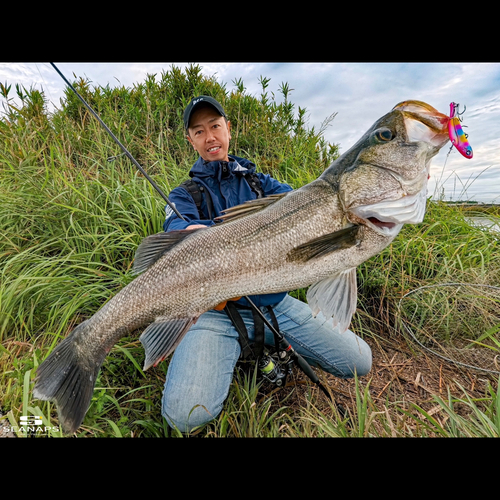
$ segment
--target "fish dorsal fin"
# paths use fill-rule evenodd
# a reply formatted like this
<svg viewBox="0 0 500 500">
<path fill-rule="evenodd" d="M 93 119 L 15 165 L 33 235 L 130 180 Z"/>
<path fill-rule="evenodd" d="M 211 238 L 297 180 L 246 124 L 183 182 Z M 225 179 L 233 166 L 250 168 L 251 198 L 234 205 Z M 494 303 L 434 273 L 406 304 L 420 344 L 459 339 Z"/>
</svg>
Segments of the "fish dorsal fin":
<svg viewBox="0 0 500 500">
<path fill-rule="evenodd" d="M 333 318 L 333 327 L 338 325 L 339 333 L 345 332 L 349 325 L 356 309 L 357 297 L 357 289 L 356 268 L 352 268 L 325 279 L 310 286 L 307 292 L 307 301 L 315 317 L 320 311 L 326 319 Z"/>
<path fill-rule="evenodd" d="M 275 194 L 266 197 L 248 201 L 242 204 L 231 207 L 223 211 L 223 215 L 213 219 L 217 222 L 227 223 L 258 212 L 271 205 L 285 196 L 291 191 L 288 192 Z"/>
<path fill-rule="evenodd" d="M 148 236 L 142 240 L 136 251 L 132 273 L 135 274 L 139 274 L 145 271 L 159 259 L 163 255 L 188 236 L 197 231 L 198 230 L 177 230 L 179 231 L 162 232 Z"/>
<path fill-rule="evenodd" d="M 145 351 L 144 371 L 148 369 L 152 366 L 155 366 L 162 361 L 172 353 L 189 329 L 196 321 L 197 318 L 171 319 L 172 318 L 157 317 L 155 322 L 149 325 L 139 337 Z"/>
<path fill-rule="evenodd" d="M 358 233 L 361 226 L 354 225 L 313 239 L 303 244 L 296 247 L 289 252 L 287 256 L 288 261 L 306 262 L 312 259 L 321 257 L 335 251 L 348 248 L 358 243 Z"/>
</svg>

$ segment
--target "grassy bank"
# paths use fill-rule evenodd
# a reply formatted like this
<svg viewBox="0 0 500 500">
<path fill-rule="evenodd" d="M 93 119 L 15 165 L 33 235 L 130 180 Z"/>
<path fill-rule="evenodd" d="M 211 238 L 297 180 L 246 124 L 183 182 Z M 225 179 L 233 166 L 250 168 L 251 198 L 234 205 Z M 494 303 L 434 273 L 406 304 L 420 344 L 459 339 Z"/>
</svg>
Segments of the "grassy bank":
<svg viewBox="0 0 500 500">
<path fill-rule="evenodd" d="M 30 398 L 36 368 L 56 343 L 128 283 L 135 250 L 144 236 L 160 231 L 164 218 L 164 202 L 69 90 L 58 111 L 49 115 L 43 93 L 5 84 L 0 89 L 6 100 L 17 94 L 23 105 L 8 107 L 0 122 L 0 413 L 0 424 L 16 425 L 22 415 L 40 415 L 45 425 L 57 425 L 53 405 Z M 231 91 L 212 78 L 203 77 L 197 65 L 183 71 L 173 68 L 130 88 L 94 88 L 87 80 L 77 80 L 76 87 L 165 192 L 182 182 L 196 157 L 185 139 L 180 113 L 194 94 L 212 94 L 222 102 L 232 122 L 232 153 L 252 159 L 260 169 L 297 188 L 315 179 L 338 154 L 337 147 L 324 141 L 323 131 L 307 128 L 306 111 L 293 106 L 288 85 L 282 84 L 279 97 L 267 92 L 268 80 L 262 78 L 260 96 L 247 95 L 242 80 L 234 82 Z M 434 400 L 449 416 L 444 426 L 422 407 L 381 403 L 372 398 L 370 377 L 354 382 L 350 427 L 304 380 L 278 394 L 255 382 L 252 371 L 238 374 L 222 415 L 199 434 L 203 436 L 249 436 L 488 435 L 500 432 L 496 382 L 492 378 L 479 402 L 465 391 Z M 498 285 L 500 276 L 498 237 L 494 233 L 468 224 L 463 208 L 430 201 L 425 221 L 417 226 L 406 226 L 394 244 L 358 268 L 359 304 L 352 328 L 374 345 L 382 338 L 401 342 L 398 320 L 398 301 L 407 291 L 426 284 L 454 281 Z M 142 372 L 143 349 L 136 338 L 124 338 L 108 355 L 98 379 L 93 401 L 79 436 L 157 436 L 176 435 L 168 429 L 158 410 L 167 364 Z M 457 405 L 469 411 L 456 412 Z M 326 116 L 324 126 L 333 118 Z"/>
</svg>

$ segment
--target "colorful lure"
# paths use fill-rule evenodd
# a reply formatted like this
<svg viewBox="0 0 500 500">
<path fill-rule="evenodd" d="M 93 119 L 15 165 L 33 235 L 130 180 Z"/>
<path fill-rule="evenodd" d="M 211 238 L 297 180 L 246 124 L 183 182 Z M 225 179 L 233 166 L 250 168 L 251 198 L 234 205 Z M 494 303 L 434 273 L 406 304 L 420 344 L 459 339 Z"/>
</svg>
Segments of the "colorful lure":
<svg viewBox="0 0 500 500">
<path fill-rule="evenodd" d="M 473 155 L 472 148 L 467 139 L 467 136 L 464 132 L 460 124 L 461 121 L 460 114 L 463 114 L 465 110 L 461 113 L 458 112 L 459 104 L 452 102 L 450 105 L 450 119 L 448 123 L 448 130 L 450 139 L 452 143 L 463 156 L 467 158 L 472 158 Z"/>
</svg>

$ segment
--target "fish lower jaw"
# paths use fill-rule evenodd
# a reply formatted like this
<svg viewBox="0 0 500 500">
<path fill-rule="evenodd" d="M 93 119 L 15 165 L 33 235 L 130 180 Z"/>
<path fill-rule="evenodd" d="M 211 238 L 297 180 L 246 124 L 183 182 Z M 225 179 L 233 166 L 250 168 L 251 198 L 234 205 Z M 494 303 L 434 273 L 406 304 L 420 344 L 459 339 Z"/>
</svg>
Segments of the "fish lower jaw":
<svg viewBox="0 0 500 500">
<path fill-rule="evenodd" d="M 349 213 L 348 219 L 351 224 L 362 225 L 385 237 L 395 237 L 400 231 L 404 224 L 392 221 L 393 220 L 383 220 L 377 217 L 376 214 L 372 214 L 364 216 L 360 216 L 354 210 Z"/>
<path fill-rule="evenodd" d="M 370 217 L 366 219 L 363 219 L 366 225 L 371 228 L 378 233 L 382 235 L 390 237 L 395 236 L 398 234 L 403 226 L 403 224 L 398 224 L 394 222 L 384 221 L 380 220 L 375 217 Z"/>
<path fill-rule="evenodd" d="M 415 195 L 407 195 L 394 200 L 384 200 L 380 202 L 369 205 L 363 205 L 350 209 L 350 212 L 357 218 L 362 220 L 369 227 L 376 231 L 377 233 L 389 236 L 397 235 L 404 224 L 414 224 L 422 222 L 425 214 L 426 204 L 426 189 L 423 189 Z"/>
</svg>

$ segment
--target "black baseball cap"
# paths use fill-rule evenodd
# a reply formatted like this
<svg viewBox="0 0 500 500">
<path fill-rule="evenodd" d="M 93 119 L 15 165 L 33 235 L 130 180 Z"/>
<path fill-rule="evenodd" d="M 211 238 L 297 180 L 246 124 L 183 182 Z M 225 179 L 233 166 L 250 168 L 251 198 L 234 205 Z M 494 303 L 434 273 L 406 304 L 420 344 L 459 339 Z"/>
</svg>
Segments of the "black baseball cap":
<svg viewBox="0 0 500 500">
<path fill-rule="evenodd" d="M 188 129 L 191 116 L 194 110 L 201 104 L 208 104 L 215 108 L 218 113 L 226 119 L 226 115 L 220 103 L 214 98 L 209 96 L 202 95 L 192 99 L 186 108 L 183 117 L 186 130 Z"/>
</svg>

